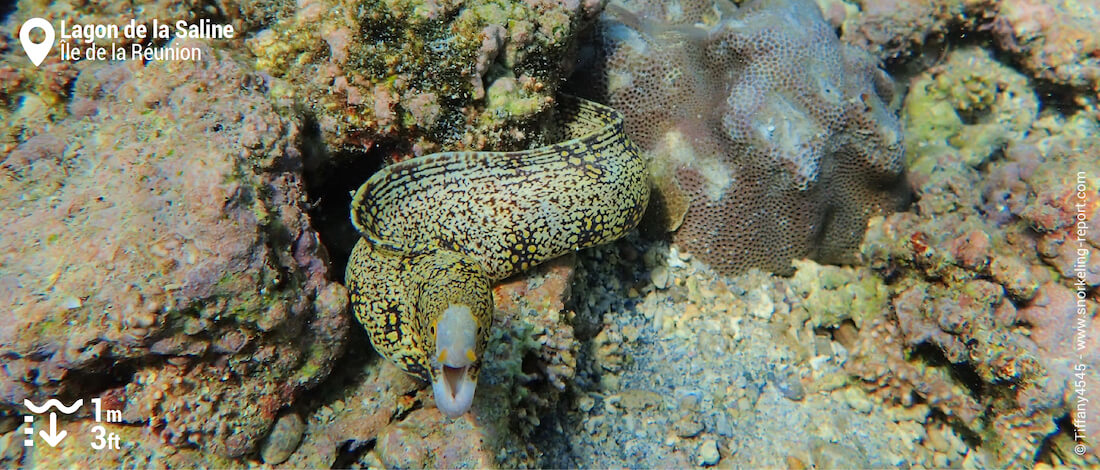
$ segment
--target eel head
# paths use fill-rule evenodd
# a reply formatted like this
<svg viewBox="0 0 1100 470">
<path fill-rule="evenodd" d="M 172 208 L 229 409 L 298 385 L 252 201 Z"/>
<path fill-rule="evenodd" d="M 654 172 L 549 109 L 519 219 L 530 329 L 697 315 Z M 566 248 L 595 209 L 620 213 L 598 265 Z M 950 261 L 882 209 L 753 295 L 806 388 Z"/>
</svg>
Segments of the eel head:
<svg viewBox="0 0 1100 470">
<path fill-rule="evenodd" d="M 461 256 L 436 258 L 449 264 L 448 269 L 437 272 L 438 276 L 428 278 L 421 295 L 423 318 L 427 331 L 423 332 L 436 405 L 442 413 L 451 418 L 459 417 L 470 408 L 476 387 L 483 354 L 486 347 L 493 306 L 489 280 L 476 263 Z"/>
</svg>

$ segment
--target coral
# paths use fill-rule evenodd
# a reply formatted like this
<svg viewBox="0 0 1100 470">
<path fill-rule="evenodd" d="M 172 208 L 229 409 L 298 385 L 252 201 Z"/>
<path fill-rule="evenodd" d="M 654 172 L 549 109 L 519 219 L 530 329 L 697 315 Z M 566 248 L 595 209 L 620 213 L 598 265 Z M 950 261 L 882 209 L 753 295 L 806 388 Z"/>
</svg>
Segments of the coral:
<svg viewBox="0 0 1100 470">
<path fill-rule="evenodd" d="M 1077 310 L 1073 290 L 1081 288 L 1085 324 L 1093 323 L 1096 308 L 1094 287 L 1100 282 L 1097 235 L 1078 226 L 1079 220 L 1093 221 L 1100 217 L 1100 203 L 1094 190 L 1100 183 L 1092 169 L 1100 165 L 1097 113 L 1087 107 L 1067 117 L 1050 110 L 1036 115 L 1034 92 L 1020 75 L 989 59 L 984 52 L 964 49 L 952 53 L 945 62 L 917 78 L 907 102 L 907 144 L 913 158 L 908 175 L 918 199 L 913 211 L 872 220 L 862 250 L 863 258 L 891 280 L 891 314 L 855 335 L 856 346 L 846 367 L 866 389 L 891 402 L 910 408 L 913 394 L 921 398 L 959 432 L 980 439 L 978 458 L 994 466 L 1032 465 L 1039 459 L 1078 465 L 1096 456 L 1077 457 L 1058 444 L 1063 434 L 1055 421 L 1071 412 L 1076 399 L 1066 385 L 1074 373 L 1066 368 L 1074 351 L 1068 341 Z M 969 123 L 966 111 L 982 107 L 989 102 L 987 114 Z M 922 109 L 939 116 L 936 121 L 921 118 Z M 1081 356 L 1090 365 L 1093 354 Z"/>
<path fill-rule="evenodd" d="M 1028 0 L 1005 0 L 997 3 L 996 15 L 990 27 L 999 47 L 1019 58 L 1022 65 L 1033 77 L 1054 83 L 1091 91 L 1094 100 L 1100 88 L 1100 41 L 1096 33 L 1100 26 L 1100 2 L 1093 0 L 1062 0 L 1050 1 Z"/>
<path fill-rule="evenodd" d="M 905 100 L 906 142 L 909 167 L 926 165 L 921 158 L 931 158 L 952 149 L 952 153 L 968 165 L 976 167 L 986 162 L 994 152 L 1008 143 L 1021 139 L 1037 117 L 1039 105 L 1036 95 L 1029 87 L 1027 77 L 993 60 L 988 52 L 975 46 L 951 52 L 943 63 L 928 69 L 913 81 Z"/>
<path fill-rule="evenodd" d="M 836 328 L 847 320 L 851 320 L 857 328 L 886 311 L 889 298 L 889 290 L 879 277 L 866 268 L 822 266 L 812 262 L 799 260 L 794 262 L 796 271 L 791 281 L 792 288 L 801 299 L 798 310 L 804 310 L 816 327 Z M 800 312 L 792 311 L 792 316 L 800 316 Z"/>
<path fill-rule="evenodd" d="M 260 68 L 281 79 L 273 91 L 306 110 L 316 122 L 324 142 L 333 149 L 365 149 L 384 139 L 409 143 L 392 152 L 394 159 L 414 154 L 426 154 L 441 148 L 514 150 L 530 143 L 544 143 L 541 119 L 552 104 L 562 66 L 581 27 L 599 13 L 603 2 L 592 0 L 560 2 L 533 0 L 515 2 L 503 0 L 449 1 L 379 0 L 314 0 L 302 2 L 295 14 L 282 19 L 247 42 Z"/>
<path fill-rule="evenodd" d="M 840 32 L 841 40 L 864 49 L 881 59 L 905 59 L 919 54 L 926 48 L 934 50 L 951 31 L 958 29 L 975 30 L 988 21 L 984 12 L 991 10 L 999 3 L 991 0 L 818 0 L 826 17 Z"/>
<path fill-rule="evenodd" d="M 668 226 L 676 230 L 675 241 L 724 273 L 738 272 L 753 267 L 789 273 L 791 259 L 809 256 L 828 261 L 851 261 L 870 216 L 891 212 L 904 202 L 901 129 L 888 104 L 892 98 L 892 82 L 863 51 L 842 45 L 812 3 L 796 1 L 757 1 L 738 8 L 728 3 L 695 1 L 665 10 L 649 4 L 627 4 L 613 9 L 598 26 L 592 75 L 577 80 L 626 115 L 628 135 L 654 158 L 653 171 Z"/>
<path fill-rule="evenodd" d="M 570 299 L 576 258 L 567 256 L 538 267 L 532 274 L 497 286 L 494 290 L 495 306 L 494 323 L 475 406 L 480 420 L 493 430 L 502 449 L 497 457 L 498 464 L 507 467 L 523 466 L 538 461 L 541 455 L 524 445 L 542 422 L 543 417 L 559 400 L 576 375 L 576 358 L 580 344 L 575 338 L 573 320 L 576 314 L 564 305 Z M 512 441 L 504 440 L 503 430 Z"/>
<path fill-rule="evenodd" d="M 277 114 L 266 93 L 266 82 L 240 63 L 198 41 L 187 44 L 203 49 L 202 61 L 90 63 L 81 68 L 70 107 L 93 110 L 83 116 L 67 118 L 21 144 L 0 163 L 0 241 L 0 285 L 6 293 L 0 321 L 0 353 L 6 364 L 0 379 L 0 402 L 5 407 L 20 406 L 26 397 L 37 403 L 48 397 L 72 398 L 102 395 L 123 413 L 125 422 L 141 425 L 173 445 L 197 446 L 224 456 L 238 457 L 251 452 L 272 425 L 278 410 L 325 376 L 345 337 L 347 291 L 327 279 L 326 256 L 304 210 L 296 126 Z"/>
</svg>

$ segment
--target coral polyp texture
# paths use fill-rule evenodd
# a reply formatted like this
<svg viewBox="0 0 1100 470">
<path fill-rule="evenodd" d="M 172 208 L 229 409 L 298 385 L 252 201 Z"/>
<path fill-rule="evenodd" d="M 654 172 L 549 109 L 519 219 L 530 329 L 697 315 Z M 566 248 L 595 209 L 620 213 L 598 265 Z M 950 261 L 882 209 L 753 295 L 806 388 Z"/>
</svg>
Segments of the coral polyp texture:
<svg viewBox="0 0 1100 470">
<path fill-rule="evenodd" d="M 626 115 L 628 135 L 649 153 L 665 226 L 675 230 L 674 241 L 722 272 L 733 273 L 755 267 L 777 272 L 790 272 L 790 260 L 809 256 L 832 263 L 853 261 L 869 217 L 897 210 L 905 202 L 902 131 L 890 105 L 893 98 L 893 83 L 866 52 L 841 44 L 812 1 L 771 0 L 752 2 L 738 8 L 727 1 L 687 1 L 663 4 L 633 3 L 612 4 L 597 30 L 589 77 L 597 96 Z"/>
<path fill-rule="evenodd" d="M 394 153 L 423 154 L 442 149 L 481 149 L 491 145 L 496 150 L 516 150 L 539 140 L 542 117 L 546 117 L 559 82 L 560 64 L 567 58 L 580 28 L 600 13 L 600 0 L 547 1 L 533 0 L 515 2 L 502 0 L 447 1 L 387 0 L 308 0 L 300 2 L 295 14 L 282 19 L 248 41 L 259 67 L 281 80 L 274 88 L 275 94 L 288 99 L 314 119 L 325 143 L 335 149 L 366 149 L 383 140 L 402 143 Z"/>
<path fill-rule="evenodd" d="M 22 409 L 24 398 L 37 403 L 56 397 L 69 404 L 78 398 L 103 397 L 105 407 L 121 410 L 124 423 L 142 426 L 165 442 L 237 458 L 251 452 L 270 429 L 279 410 L 322 379 L 342 346 L 346 329 L 346 290 L 327 279 L 326 255 L 304 211 L 297 126 L 275 112 L 262 77 L 203 43 L 187 43 L 202 50 L 202 61 L 82 63 L 68 117 L 25 141 L 0 162 L 0 291 L 5 292 L 0 302 L 0 412 Z"/>
</svg>

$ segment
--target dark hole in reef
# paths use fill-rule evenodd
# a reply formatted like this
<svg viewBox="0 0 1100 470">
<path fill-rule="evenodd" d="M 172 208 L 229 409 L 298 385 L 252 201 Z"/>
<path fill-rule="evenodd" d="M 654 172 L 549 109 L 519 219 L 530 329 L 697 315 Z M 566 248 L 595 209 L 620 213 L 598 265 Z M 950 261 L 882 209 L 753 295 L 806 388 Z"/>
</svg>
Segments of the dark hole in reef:
<svg viewBox="0 0 1100 470">
<path fill-rule="evenodd" d="M 948 416 L 940 410 L 933 408 L 928 417 L 928 424 L 939 422 L 944 423 L 953 430 L 956 434 L 969 448 L 974 449 L 980 447 L 983 441 L 982 437 L 959 421 Z"/>
<path fill-rule="evenodd" d="M 17 2 L 13 1 L 11 2 L 0 2 L 0 22 L 6 21 L 8 17 L 15 9 Z"/>
<path fill-rule="evenodd" d="M 521 364 L 521 369 L 525 375 L 537 378 L 523 385 L 535 394 L 545 392 L 550 385 L 546 377 L 545 367 L 543 364 L 543 360 L 538 357 L 533 352 L 525 354 Z"/>
<path fill-rule="evenodd" d="M 303 179 L 310 202 L 309 215 L 329 256 L 330 279 L 343 283 L 346 264 L 352 249 L 360 237 L 350 220 L 350 206 L 353 192 L 382 166 L 384 158 L 379 148 L 384 148 L 386 144 L 376 145 L 372 150 L 343 150 L 330 154 L 320 139 L 320 134 L 315 121 L 307 119 L 304 126 L 302 150 L 305 163 Z"/>
<path fill-rule="evenodd" d="M 956 109 L 956 112 L 962 122 L 967 125 L 973 125 L 981 123 L 986 117 L 990 115 L 992 110 L 991 107 L 982 107 L 970 110 Z"/>
<path fill-rule="evenodd" d="M 952 363 L 947 359 L 940 348 L 930 343 L 921 343 L 912 351 L 912 357 L 921 360 L 935 367 L 946 367 L 953 379 L 965 386 L 972 397 L 980 402 L 985 390 L 985 385 L 972 365 L 966 362 Z"/>
<path fill-rule="evenodd" d="M 522 372 L 529 375 L 534 374 L 538 374 L 541 372 L 541 368 L 538 365 L 539 359 L 532 354 L 525 354 L 525 355 L 522 361 L 521 368 Z"/>
<path fill-rule="evenodd" d="M 358 467 L 360 458 L 375 447 L 376 442 L 375 438 L 365 441 L 350 439 L 345 441 L 339 446 L 336 458 L 332 464 L 331 468 L 335 469 L 352 468 L 353 466 Z"/>
<path fill-rule="evenodd" d="M 814 329 L 815 334 L 827 336 L 833 341 L 839 343 L 847 349 L 850 350 L 855 347 L 860 332 L 852 319 L 846 319 L 834 326 L 818 327 Z"/>
<path fill-rule="evenodd" d="M 136 371 L 135 367 L 128 362 L 117 362 L 103 368 L 90 367 L 86 369 L 70 370 L 66 380 L 69 386 L 59 399 L 67 404 L 83 397 L 86 401 L 89 397 L 101 397 L 106 391 L 123 387 L 131 382 Z"/>
<path fill-rule="evenodd" d="M 1063 444 L 1066 442 L 1075 443 L 1073 436 L 1076 431 L 1076 427 L 1072 423 L 1071 414 L 1066 414 L 1054 420 L 1058 431 L 1049 434 L 1043 439 L 1035 456 L 1035 463 L 1045 463 L 1053 465 L 1056 461 L 1060 463 L 1068 460 L 1066 455 L 1062 455 L 1062 451 L 1069 450 L 1058 445 L 1057 440 L 1062 440 Z"/>
</svg>

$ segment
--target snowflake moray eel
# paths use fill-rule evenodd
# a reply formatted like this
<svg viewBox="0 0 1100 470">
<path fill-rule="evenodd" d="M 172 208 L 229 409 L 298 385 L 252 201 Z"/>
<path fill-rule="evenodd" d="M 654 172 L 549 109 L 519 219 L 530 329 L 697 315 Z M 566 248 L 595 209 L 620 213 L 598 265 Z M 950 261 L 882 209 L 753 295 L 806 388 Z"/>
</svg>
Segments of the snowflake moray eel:
<svg viewBox="0 0 1100 470">
<path fill-rule="evenodd" d="M 419 157 L 388 166 L 371 176 L 355 193 L 351 206 L 351 219 L 361 236 L 349 259 L 346 275 L 353 311 L 378 352 L 407 372 L 432 384 L 437 406 L 447 417 L 458 417 L 470 408 L 494 312 L 491 284 L 566 253 L 615 240 L 637 225 L 644 213 L 650 193 L 646 162 L 624 132 L 622 115 L 611 108 L 579 98 L 561 96 L 554 117 L 563 137 L 560 143 L 529 150 L 512 152 L 446 152 Z"/>
</svg>

